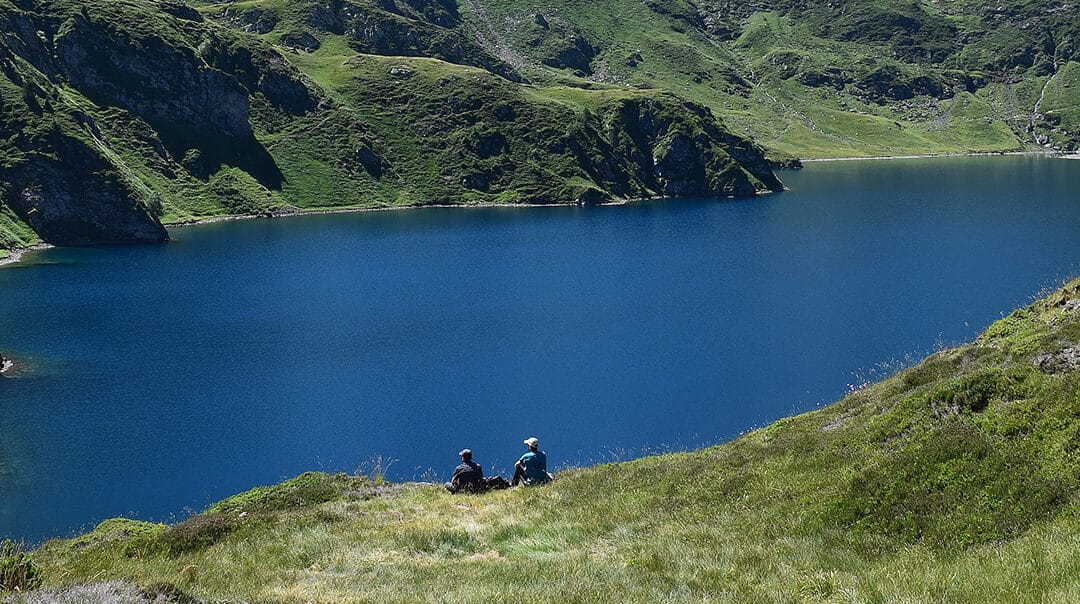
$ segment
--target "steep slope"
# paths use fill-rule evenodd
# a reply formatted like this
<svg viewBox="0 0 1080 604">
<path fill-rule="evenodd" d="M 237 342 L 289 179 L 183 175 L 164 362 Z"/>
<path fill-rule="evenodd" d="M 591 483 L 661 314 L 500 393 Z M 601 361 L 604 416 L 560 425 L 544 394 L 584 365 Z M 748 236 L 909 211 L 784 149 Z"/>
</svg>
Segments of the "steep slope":
<svg viewBox="0 0 1080 604">
<path fill-rule="evenodd" d="M 669 89 L 705 105 L 773 150 L 802 157 L 873 156 L 924 153 L 1015 150 L 1039 144 L 1066 151 L 1080 146 L 1080 123 L 1064 106 L 1077 106 L 1080 92 L 1068 83 L 1077 63 L 1080 28 L 1075 4 L 1039 0 L 1005 3 L 857 0 L 817 3 L 777 0 L 732 3 L 713 0 L 653 0 L 637 3 L 609 0 L 588 3 L 470 0 L 462 1 L 462 16 L 492 48 L 507 57 L 517 57 L 524 70 L 560 68 L 562 73 L 599 81 Z M 1065 103 L 1040 103 L 1040 92 L 1049 86 Z"/>
<path fill-rule="evenodd" d="M 729 132 L 707 109 L 660 91 L 630 91 L 602 86 L 589 90 L 527 85 L 513 67 L 483 49 L 463 32 L 454 2 L 252 1 L 194 8 L 171 0 L 0 1 L 0 93 L 5 110 L 0 125 L 5 170 L 0 176 L 0 248 L 21 247 L 41 240 L 59 245 L 165 240 L 162 224 L 226 215 L 255 215 L 318 209 L 405 205 L 491 203 L 592 203 L 653 196 L 748 196 L 782 189 L 759 147 Z"/>
<path fill-rule="evenodd" d="M 113 519 L 76 540 L 49 542 L 35 554 L 48 582 L 55 587 L 106 578 L 124 579 L 155 593 L 184 593 L 213 601 L 308 602 L 389 601 L 642 601 L 829 602 L 834 601 L 1063 602 L 1080 600 L 1080 457 L 1080 279 L 996 323 L 971 344 L 942 351 L 880 383 L 871 385 L 824 409 L 786 419 L 718 447 L 562 472 L 552 485 L 472 496 L 452 496 L 436 485 L 379 485 L 364 477 L 310 474 L 233 497 L 174 527 Z"/>
<path fill-rule="evenodd" d="M 58 106 L 66 105 L 63 91 L 23 57 L 41 58 L 49 54 L 37 35 L 35 24 L 9 4 L 3 2 L 0 6 L 0 29 L 4 34 L 0 52 L 0 153 L 3 171 L 0 187 L 3 203 L 0 207 L 0 247 L 9 248 L 25 246 L 43 239 L 52 243 L 71 244 L 124 241 L 162 241 L 167 237 L 160 223 L 146 213 L 148 200 L 136 180 L 124 173 L 123 166 L 109 157 L 93 133 L 93 120 L 75 109 L 57 111 Z"/>
<path fill-rule="evenodd" d="M 782 188 L 751 139 L 765 143 L 773 159 L 1077 148 L 1080 137 L 1077 44 L 1080 35 L 1073 5 L 1034 0 L 993 6 L 974 2 L 847 0 L 825 4 L 775 0 L 735 3 L 701 0 L 554 2 L 467 0 L 249 0 L 238 2 L 0 0 L 0 143 L 4 168 L 0 176 L 0 250 L 46 241 L 61 244 L 164 240 L 162 225 L 224 215 L 253 215 L 316 209 L 443 203 L 583 203 L 663 195 L 745 195 Z"/>
</svg>

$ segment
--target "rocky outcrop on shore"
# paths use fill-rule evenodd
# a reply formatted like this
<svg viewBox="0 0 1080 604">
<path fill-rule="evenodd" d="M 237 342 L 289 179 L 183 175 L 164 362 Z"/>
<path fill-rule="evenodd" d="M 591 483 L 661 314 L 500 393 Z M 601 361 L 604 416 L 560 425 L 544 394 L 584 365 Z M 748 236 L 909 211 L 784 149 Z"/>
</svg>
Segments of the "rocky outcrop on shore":
<svg viewBox="0 0 1080 604">
<path fill-rule="evenodd" d="M 177 222 L 217 216 L 271 216 L 286 208 L 435 205 L 604 203 L 619 200 L 676 196 L 745 197 L 782 189 L 760 147 L 733 133 L 705 107 L 662 91 L 524 86 L 522 75 L 473 39 L 451 0 L 386 1 L 369 6 L 348 2 L 296 2 L 287 12 L 269 3 L 244 8 L 226 7 L 217 16 L 174 2 L 55 1 L 0 4 L 0 249 L 26 248 L 35 244 L 84 245 L 167 241 L 162 219 Z M 256 32 L 280 41 L 308 40 L 292 50 L 300 55 L 331 39 L 360 54 L 325 65 L 310 57 L 297 61 L 257 36 Z M 293 65 L 316 70 L 321 86 Z"/>
<path fill-rule="evenodd" d="M 250 106 L 252 97 L 283 114 L 301 114 L 315 107 L 317 99 L 279 55 L 262 47 L 246 48 L 216 34 L 195 10 L 176 4 L 146 5 L 145 15 L 127 15 L 129 8 L 107 3 L 60 3 L 24 10 L 11 6 L 0 6 L 0 160 L 0 224 L 15 219 L 30 227 L 42 241 L 55 245 L 83 245 L 166 241 L 169 237 L 159 218 L 163 211 L 163 191 L 154 180 L 175 178 L 185 158 L 202 179 L 226 164 L 238 165 L 267 187 L 280 186 L 281 177 L 267 151 L 256 141 L 251 124 Z M 17 242 L 0 241 L 0 247 L 19 247 Z M 114 123 L 111 132 L 102 120 Z"/>
</svg>

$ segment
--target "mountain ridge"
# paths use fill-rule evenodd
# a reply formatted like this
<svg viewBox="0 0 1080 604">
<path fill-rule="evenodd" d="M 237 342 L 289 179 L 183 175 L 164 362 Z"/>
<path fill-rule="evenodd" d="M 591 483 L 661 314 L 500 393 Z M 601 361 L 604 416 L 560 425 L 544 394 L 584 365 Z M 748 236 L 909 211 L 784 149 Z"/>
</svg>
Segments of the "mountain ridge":
<svg viewBox="0 0 1080 604">
<path fill-rule="evenodd" d="M 307 209 L 491 203 L 600 203 L 617 199 L 684 195 L 742 197 L 783 189 L 759 147 L 729 132 L 707 108 L 663 92 L 530 85 L 458 32 L 454 6 L 432 2 L 362 6 L 347 2 L 281 4 L 274 46 L 246 29 L 262 30 L 267 11 L 234 13 L 234 8 L 196 10 L 179 2 L 125 1 L 0 3 L 4 79 L 0 84 L 6 119 L 0 123 L 5 156 L 0 217 L 0 248 L 21 248 L 41 241 L 61 245 L 165 240 L 162 225 L 224 215 L 267 215 L 292 207 Z M 83 174 L 100 194 L 78 203 L 72 195 Z M 286 18 L 303 23 L 322 38 L 290 25 Z M 216 13 L 225 26 L 203 15 Z"/>
<path fill-rule="evenodd" d="M 972 2 L 846 0 L 825 6 L 787 0 L 733 4 L 716 0 L 572 3 L 411 0 L 248 0 L 244 2 L 5 0 L 0 3 L 0 100 L 3 104 L 0 248 L 16 250 L 44 241 L 61 245 L 166 239 L 162 225 L 226 215 L 266 215 L 285 209 L 481 203 L 582 203 L 688 194 L 743 196 L 783 188 L 766 169 L 802 158 L 924 155 L 1031 150 L 1073 151 L 1080 140 L 1078 30 L 1070 5 L 1033 0 L 992 7 Z M 684 129 L 687 136 L 607 132 L 620 104 L 646 98 L 662 106 L 667 128 Z M 494 107 L 518 107 L 513 114 L 485 115 L 455 100 L 462 94 Z M 80 200 L 71 195 L 84 176 L 100 194 Z M 694 170 L 674 175 L 675 157 L 694 158 Z M 665 177 L 650 162 L 670 155 Z M 575 145 L 550 146 L 546 141 L 566 137 Z M 437 132 L 416 127 L 424 122 L 446 126 Z M 556 134 L 552 122 L 576 126 Z M 460 79 L 480 84 L 463 92 Z M 605 105 L 600 121 L 589 115 Z"/>
</svg>

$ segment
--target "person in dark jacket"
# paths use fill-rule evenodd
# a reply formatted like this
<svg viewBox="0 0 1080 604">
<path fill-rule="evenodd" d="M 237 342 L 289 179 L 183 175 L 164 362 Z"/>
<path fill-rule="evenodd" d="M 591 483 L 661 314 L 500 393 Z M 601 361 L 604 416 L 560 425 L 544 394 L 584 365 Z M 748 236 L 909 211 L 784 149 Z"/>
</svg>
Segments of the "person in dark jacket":
<svg viewBox="0 0 1080 604">
<path fill-rule="evenodd" d="M 462 463 L 456 467 L 452 477 L 450 481 L 444 485 L 450 493 L 455 493 L 463 492 L 474 493 L 484 490 L 483 474 L 482 467 L 472 460 L 472 452 L 468 449 L 464 449 L 459 454 Z"/>
</svg>

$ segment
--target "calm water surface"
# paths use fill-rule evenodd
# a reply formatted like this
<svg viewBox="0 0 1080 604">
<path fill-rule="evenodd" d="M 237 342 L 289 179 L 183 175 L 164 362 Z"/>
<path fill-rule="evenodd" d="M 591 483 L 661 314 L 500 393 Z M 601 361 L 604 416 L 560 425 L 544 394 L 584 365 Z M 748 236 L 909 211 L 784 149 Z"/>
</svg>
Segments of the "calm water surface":
<svg viewBox="0 0 1080 604">
<path fill-rule="evenodd" d="M 173 230 L 174 243 L 163 246 L 52 250 L 0 271 L 0 348 L 23 361 L 17 373 L 0 381 L 0 536 L 35 540 L 69 534 L 116 515 L 171 522 L 233 493 L 310 470 L 370 470 L 373 457 L 392 460 L 391 479 L 448 478 L 460 447 L 470 447 L 487 470 L 507 472 L 527 436 L 537 435 L 555 467 L 719 442 L 769 421 L 831 402 L 883 365 L 972 337 L 992 321 L 1080 270 L 1080 162 L 1025 157 L 814 164 L 783 176 L 791 192 L 750 201 L 686 200 L 601 208 L 422 210 L 225 223 Z"/>
</svg>

